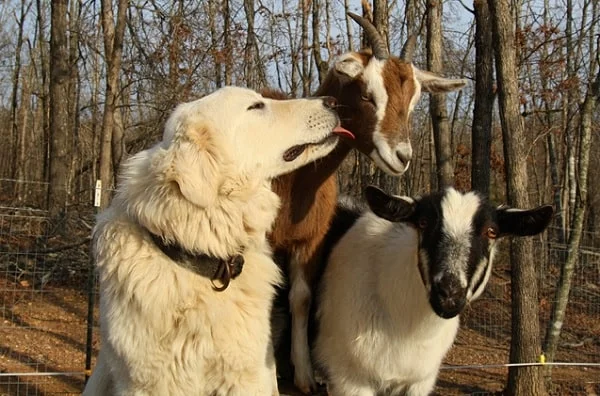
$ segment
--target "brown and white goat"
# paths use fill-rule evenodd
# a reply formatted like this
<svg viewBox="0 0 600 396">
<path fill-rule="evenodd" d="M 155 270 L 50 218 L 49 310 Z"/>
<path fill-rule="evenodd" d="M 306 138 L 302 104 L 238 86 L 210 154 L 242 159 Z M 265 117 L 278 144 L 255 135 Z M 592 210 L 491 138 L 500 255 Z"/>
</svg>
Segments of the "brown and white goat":
<svg viewBox="0 0 600 396">
<path fill-rule="evenodd" d="M 455 91 L 465 86 L 466 79 L 447 79 L 416 68 L 411 61 L 415 40 L 409 40 L 405 46 L 400 57 L 390 56 L 378 32 L 368 20 L 352 13 L 348 14 L 363 27 L 373 49 L 346 53 L 340 56 L 317 91 L 315 96 L 331 96 L 337 99 L 337 109 L 343 127 L 353 132 L 356 139 L 342 139 L 335 150 L 325 158 L 287 175 L 280 177 L 273 182 L 273 189 L 281 198 L 282 205 L 270 236 L 273 248 L 278 256 L 284 258 L 288 265 L 284 270 L 289 277 L 289 301 L 292 320 L 291 335 L 291 360 L 294 367 L 294 382 L 299 389 L 306 393 L 315 388 L 315 384 L 308 342 L 308 320 L 315 274 L 320 271 L 323 240 L 335 211 L 337 199 L 336 171 L 353 147 L 369 157 L 383 170 L 390 175 L 399 176 L 406 171 L 412 158 L 412 149 L 410 141 L 410 115 L 422 91 L 435 93 Z"/>
</svg>

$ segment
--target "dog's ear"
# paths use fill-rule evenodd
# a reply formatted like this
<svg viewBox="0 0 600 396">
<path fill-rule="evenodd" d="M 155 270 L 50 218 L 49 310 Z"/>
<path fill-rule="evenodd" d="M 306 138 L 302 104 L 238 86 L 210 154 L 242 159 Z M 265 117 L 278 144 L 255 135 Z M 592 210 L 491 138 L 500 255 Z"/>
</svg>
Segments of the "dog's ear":
<svg viewBox="0 0 600 396">
<path fill-rule="evenodd" d="M 169 180 L 176 183 L 182 195 L 189 201 L 200 207 L 209 207 L 217 198 L 221 181 L 219 169 L 220 161 L 218 152 L 207 126 L 190 126 L 181 125 L 182 130 L 178 131 L 168 150 L 171 151 L 171 166 L 169 170 Z"/>
</svg>

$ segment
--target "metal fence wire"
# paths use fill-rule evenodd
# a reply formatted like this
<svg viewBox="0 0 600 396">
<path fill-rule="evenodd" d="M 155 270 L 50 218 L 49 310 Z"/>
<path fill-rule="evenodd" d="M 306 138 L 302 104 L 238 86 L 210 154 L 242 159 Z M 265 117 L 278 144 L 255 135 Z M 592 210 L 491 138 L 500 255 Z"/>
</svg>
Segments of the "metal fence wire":
<svg viewBox="0 0 600 396">
<path fill-rule="evenodd" d="M 48 185 L 44 183 L 0 179 L 0 395 L 43 395 L 80 394 L 84 384 L 86 364 L 86 350 L 90 350 L 92 363 L 99 349 L 96 325 L 91 342 L 87 338 L 89 280 L 89 238 L 94 222 L 94 186 L 90 185 L 71 197 L 72 202 L 63 218 L 53 220 L 44 208 Z M 489 394 L 504 387 L 509 359 L 510 334 L 510 268 L 507 262 L 507 244 L 503 244 L 496 259 L 492 277 L 483 296 L 471 305 L 461 317 L 462 326 L 454 346 L 447 357 L 439 378 L 435 394 Z M 600 368 L 591 364 L 600 364 L 600 234 L 590 231 L 585 234 L 572 286 L 569 304 L 556 359 L 570 365 L 553 369 L 553 382 L 574 394 L 600 392 Z M 544 238 L 536 238 L 540 293 L 541 340 L 549 318 L 561 265 L 566 259 L 567 247 L 546 239 L 557 232 L 548 232 Z M 92 295 L 96 296 L 97 285 L 92 281 Z M 94 324 L 98 324 L 97 307 L 94 312 Z"/>
</svg>

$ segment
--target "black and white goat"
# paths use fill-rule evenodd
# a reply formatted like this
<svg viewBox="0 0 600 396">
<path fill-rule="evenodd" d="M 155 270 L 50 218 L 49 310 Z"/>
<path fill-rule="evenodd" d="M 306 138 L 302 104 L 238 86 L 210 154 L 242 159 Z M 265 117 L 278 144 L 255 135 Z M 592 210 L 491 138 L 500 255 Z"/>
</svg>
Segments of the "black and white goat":
<svg viewBox="0 0 600 396">
<path fill-rule="evenodd" d="M 414 198 L 391 196 L 371 185 L 364 191 L 370 210 L 361 214 L 337 211 L 346 219 L 337 218 L 330 233 L 342 236 L 332 250 L 322 279 L 317 313 L 318 333 L 313 356 L 328 378 L 329 395 L 359 396 L 375 395 L 381 392 L 413 396 L 429 394 L 434 387 L 438 371 L 443 358 L 453 343 L 459 326 L 459 315 L 466 305 L 482 293 L 490 276 L 497 239 L 504 236 L 526 236 L 538 234 L 546 228 L 553 213 L 551 205 L 525 210 L 502 207 L 495 208 L 476 192 L 460 193 L 452 188 L 427 196 Z M 347 232 L 335 228 L 335 224 L 343 224 Z"/>
</svg>

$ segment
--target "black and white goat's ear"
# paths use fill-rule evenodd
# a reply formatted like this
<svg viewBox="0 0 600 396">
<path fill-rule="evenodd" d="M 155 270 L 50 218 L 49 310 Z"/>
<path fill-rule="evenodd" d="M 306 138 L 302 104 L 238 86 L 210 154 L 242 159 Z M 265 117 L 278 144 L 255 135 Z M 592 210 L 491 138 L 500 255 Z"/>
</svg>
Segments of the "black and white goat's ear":
<svg viewBox="0 0 600 396">
<path fill-rule="evenodd" d="M 167 179 L 176 184 L 184 198 L 196 205 L 203 208 L 208 207 L 216 201 L 221 181 L 219 166 L 220 162 L 208 129 L 204 127 L 179 126 L 187 129 L 178 131 L 167 149 L 170 157 L 170 166 L 167 171 Z"/>
<path fill-rule="evenodd" d="M 411 199 L 390 195 L 379 188 L 374 186 L 367 186 L 365 190 L 365 198 L 370 209 L 378 216 L 392 222 L 398 222 L 407 221 L 413 214 L 415 210 L 415 202 Z"/>
<path fill-rule="evenodd" d="M 459 90 L 466 86 L 468 80 L 464 79 L 448 79 L 431 72 L 421 70 L 413 66 L 413 70 L 416 78 L 421 84 L 421 90 L 430 93 L 446 93 Z"/>
<path fill-rule="evenodd" d="M 505 207 L 501 207 L 496 210 L 497 216 L 497 221 L 499 229 L 499 236 L 513 235 L 518 236 L 530 236 L 538 234 L 545 230 L 552 218 L 555 209 L 550 205 L 544 205 L 536 208 L 527 210 Z"/>
<path fill-rule="evenodd" d="M 353 80 L 363 73 L 364 69 L 364 65 L 362 60 L 352 53 L 348 53 L 341 56 L 336 62 L 334 66 L 335 71 L 340 75 L 338 76 L 344 79 Z"/>
</svg>

